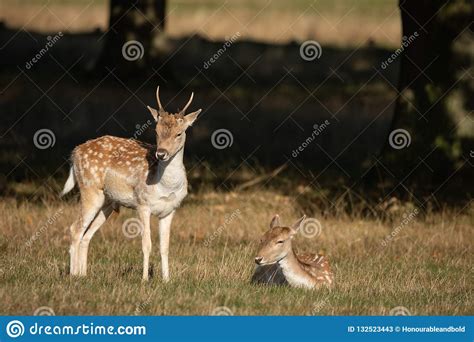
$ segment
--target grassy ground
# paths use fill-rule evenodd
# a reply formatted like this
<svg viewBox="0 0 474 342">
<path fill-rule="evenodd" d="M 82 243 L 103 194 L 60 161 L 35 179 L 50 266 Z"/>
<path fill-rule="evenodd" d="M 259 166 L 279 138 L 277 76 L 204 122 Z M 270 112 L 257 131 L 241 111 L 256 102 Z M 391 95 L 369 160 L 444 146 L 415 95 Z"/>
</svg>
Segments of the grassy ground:
<svg viewBox="0 0 474 342">
<path fill-rule="evenodd" d="M 6 197 L 0 204 L 1 235 L 0 240 L 1 280 L 0 299 L 2 305 L 0 314 L 32 314 L 38 307 L 48 306 L 58 315 L 92 314 L 193 315 L 211 314 L 217 307 L 226 306 L 236 315 L 260 315 L 387 314 L 393 307 L 404 306 L 413 314 L 456 315 L 473 314 L 473 287 L 472 248 L 474 216 L 472 205 L 461 211 L 445 210 L 438 213 L 421 212 L 406 223 L 401 223 L 414 208 L 406 204 L 383 219 L 366 219 L 359 215 L 320 217 L 318 213 L 307 213 L 321 220 L 322 228 L 321 236 L 313 238 L 298 237 L 295 243 L 298 251 L 325 251 L 335 268 L 337 285 L 334 290 L 311 291 L 286 287 L 268 287 L 251 285 L 249 281 L 254 265 L 255 242 L 266 228 L 273 213 L 280 213 L 286 222 L 291 222 L 303 213 L 294 199 L 274 190 L 247 191 L 241 194 L 200 191 L 188 197 L 176 217 L 173 225 L 170 257 L 172 282 L 165 284 L 161 282 L 157 230 L 153 231 L 154 246 L 152 255 L 153 277 L 149 283 L 141 284 L 141 267 L 142 259 L 140 238 L 128 239 L 122 232 L 122 223 L 135 213 L 125 210 L 110 220 L 92 240 L 89 257 L 89 275 L 81 280 L 68 277 L 68 227 L 78 211 L 74 196 L 67 201 L 50 200 L 24 201 Z M 390 241 L 383 239 L 392 232 L 397 232 Z"/>
</svg>

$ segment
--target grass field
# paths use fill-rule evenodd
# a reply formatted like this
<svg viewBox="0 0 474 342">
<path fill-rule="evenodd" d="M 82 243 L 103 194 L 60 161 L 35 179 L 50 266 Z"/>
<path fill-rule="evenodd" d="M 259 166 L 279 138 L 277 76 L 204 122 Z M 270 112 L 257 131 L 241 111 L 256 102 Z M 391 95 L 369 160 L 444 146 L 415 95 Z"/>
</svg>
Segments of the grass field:
<svg viewBox="0 0 474 342">
<path fill-rule="evenodd" d="M 0 241 L 1 275 L 0 300 L 2 304 L 1 314 L 32 314 L 38 307 L 47 306 L 58 315 L 94 314 L 153 315 L 207 315 L 224 305 L 235 315 L 323 315 L 328 314 L 369 315 L 388 314 L 393 307 L 403 306 L 413 315 L 460 315 L 473 314 L 473 281 L 472 250 L 474 215 L 472 204 L 461 211 L 445 210 L 438 213 L 419 212 L 417 216 L 408 215 L 414 210 L 408 203 L 383 219 L 364 219 L 361 215 L 320 217 L 318 213 L 306 213 L 321 220 L 321 235 L 312 238 L 298 237 L 295 243 L 298 251 L 324 251 L 332 262 L 336 275 L 336 289 L 314 291 L 284 287 L 264 287 L 250 284 L 256 243 L 274 213 L 280 213 L 286 223 L 290 223 L 303 213 L 293 198 L 272 189 L 240 193 L 203 191 L 190 195 L 176 215 L 172 230 L 170 258 L 172 280 L 166 284 L 161 281 L 157 229 L 153 229 L 152 278 L 149 283 L 141 284 L 142 255 L 140 238 L 128 239 L 122 232 L 122 222 L 136 213 L 126 210 L 110 219 L 92 241 L 89 254 L 89 273 L 86 278 L 74 279 L 68 276 L 68 227 L 78 211 L 74 195 L 67 201 L 52 200 L 22 201 L 12 198 L 3 200 L 0 205 L 1 236 Z M 393 232 L 392 239 L 385 237 Z M 158 225 L 154 218 L 153 227 Z"/>
</svg>

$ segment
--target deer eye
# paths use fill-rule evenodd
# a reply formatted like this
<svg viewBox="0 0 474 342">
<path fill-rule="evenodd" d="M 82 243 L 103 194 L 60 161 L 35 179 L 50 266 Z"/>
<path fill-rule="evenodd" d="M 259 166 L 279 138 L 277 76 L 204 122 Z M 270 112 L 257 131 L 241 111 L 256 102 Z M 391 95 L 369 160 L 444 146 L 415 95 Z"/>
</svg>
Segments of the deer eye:
<svg viewBox="0 0 474 342">
<path fill-rule="evenodd" d="M 183 136 L 182 135 L 182 131 L 180 134 L 179 132 L 176 136 L 176 138 Z"/>
<path fill-rule="evenodd" d="M 285 241 L 283 240 L 279 240 L 278 239 L 277 244 L 281 244 Z"/>
</svg>

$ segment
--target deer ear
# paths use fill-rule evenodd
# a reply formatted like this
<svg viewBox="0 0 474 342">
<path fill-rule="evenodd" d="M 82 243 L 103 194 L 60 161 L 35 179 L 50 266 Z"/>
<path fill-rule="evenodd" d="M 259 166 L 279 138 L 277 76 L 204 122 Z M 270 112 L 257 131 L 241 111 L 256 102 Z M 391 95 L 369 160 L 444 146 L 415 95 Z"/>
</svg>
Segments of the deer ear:
<svg viewBox="0 0 474 342">
<path fill-rule="evenodd" d="M 279 215 L 277 213 L 273 218 L 270 224 L 270 229 L 273 229 L 274 227 L 281 226 L 280 219 Z"/>
<path fill-rule="evenodd" d="M 197 118 L 200 113 L 201 113 L 202 109 L 200 109 L 196 111 L 188 114 L 185 117 L 184 115 L 184 119 L 186 127 L 186 128 L 191 126 Z"/>
<path fill-rule="evenodd" d="M 303 224 L 304 220 L 306 219 L 306 215 L 305 215 L 299 219 L 293 224 L 291 228 L 294 232 L 292 235 L 296 234 Z"/>
<path fill-rule="evenodd" d="M 150 112 L 154 118 L 156 122 L 158 122 L 159 116 L 159 112 L 155 109 L 149 106 L 147 106 L 147 108 Z"/>
</svg>

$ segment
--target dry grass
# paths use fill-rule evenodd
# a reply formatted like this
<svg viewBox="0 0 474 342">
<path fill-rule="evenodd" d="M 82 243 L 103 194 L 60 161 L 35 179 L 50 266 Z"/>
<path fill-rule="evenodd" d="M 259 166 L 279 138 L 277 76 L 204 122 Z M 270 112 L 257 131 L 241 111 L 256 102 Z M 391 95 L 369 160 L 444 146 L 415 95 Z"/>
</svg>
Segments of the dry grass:
<svg viewBox="0 0 474 342">
<path fill-rule="evenodd" d="M 299 41 L 313 39 L 325 44 L 329 43 L 342 46 L 356 46 L 371 41 L 386 46 L 398 46 L 401 38 L 400 21 L 396 0 L 382 1 L 367 0 L 361 1 L 349 0 L 334 2 L 329 0 L 288 2 L 284 1 L 267 1 L 261 0 L 232 2 L 212 1 L 175 0 L 168 3 L 167 32 L 171 37 L 180 37 L 197 33 L 212 40 L 223 40 L 239 31 L 243 40 L 255 40 L 273 43 L 283 43 L 295 40 Z M 23 27 L 28 30 L 43 32 L 77 32 L 90 31 L 97 28 L 105 30 L 108 24 L 108 6 L 106 1 L 79 1 L 75 2 L 60 0 L 50 1 L 47 6 L 35 0 L 16 0 L 12 2 L 0 4 L 0 20 L 5 22 L 9 27 Z"/>
<path fill-rule="evenodd" d="M 450 210 L 426 215 L 422 213 L 402 229 L 385 248 L 380 243 L 402 220 L 402 210 L 383 220 L 348 217 L 320 217 L 323 229 L 320 237 L 311 239 L 299 237 L 296 242 L 297 248 L 307 251 L 324 250 L 331 259 L 336 272 L 337 287 L 332 291 L 311 291 L 286 287 L 265 287 L 248 284 L 252 272 L 255 242 L 266 228 L 270 217 L 278 211 L 287 223 L 301 215 L 301 210 L 291 198 L 270 190 L 237 194 L 203 191 L 189 196 L 177 215 L 173 225 L 170 257 L 172 280 L 168 285 L 161 282 L 156 228 L 153 235 L 154 246 L 152 260 L 154 276 L 148 284 L 141 284 L 142 253 L 139 238 L 131 240 L 122 235 L 121 224 L 134 212 L 123 210 L 120 215 L 111 219 L 93 239 L 90 250 L 89 275 L 81 280 L 68 277 L 68 226 L 76 215 L 77 207 L 74 199 L 64 202 L 56 200 L 23 201 L 6 197 L 0 204 L 2 234 L 0 240 L 1 278 L 0 299 L 2 305 L 1 314 L 32 314 L 39 306 L 48 306 L 60 315 L 97 314 L 151 315 L 158 314 L 175 315 L 208 314 L 217 306 L 228 306 L 236 315 L 387 314 L 392 307 L 405 306 L 413 313 L 421 315 L 432 314 L 460 315 L 473 314 L 473 285 L 472 250 L 474 215 L 472 206 L 461 213 Z M 37 232 L 41 233 L 29 248 L 26 243 Z M 213 241 L 208 240 L 215 232 L 220 232 Z M 225 219 L 237 211 L 234 220 Z"/>
</svg>

